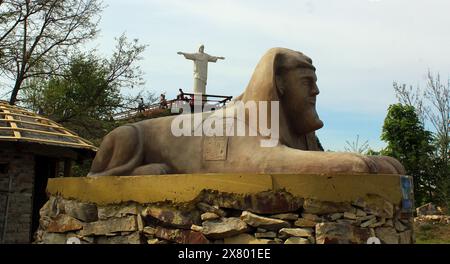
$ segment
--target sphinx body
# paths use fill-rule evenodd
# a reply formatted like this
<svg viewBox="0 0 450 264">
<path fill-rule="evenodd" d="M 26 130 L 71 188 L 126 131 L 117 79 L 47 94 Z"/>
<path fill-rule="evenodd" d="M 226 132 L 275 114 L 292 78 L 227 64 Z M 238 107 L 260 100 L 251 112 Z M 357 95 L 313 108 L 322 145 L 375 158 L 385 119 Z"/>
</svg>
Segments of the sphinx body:
<svg viewBox="0 0 450 264">
<path fill-rule="evenodd" d="M 221 120 L 230 119 L 246 127 L 247 131 L 256 130 L 253 136 L 224 135 L 220 136 L 196 136 L 195 131 L 202 128 L 201 124 L 192 124 L 192 135 L 176 136 L 173 132 L 173 125 L 180 116 L 172 116 L 146 120 L 117 128 L 106 135 L 92 164 L 89 176 L 116 175 L 120 176 L 183 173 L 308 173 L 312 174 L 335 173 L 368 173 L 405 174 L 403 166 L 393 158 L 382 156 L 367 156 L 350 153 L 322 152 L 318 149 L 315 132 L 324 125 L 319 118 L 315 107 L 316 97 L 319 93 L 316 81 L 315 69 L 310 58 L 299 52 L 283 48 L 272 48 L 262 57 L 255 70 L 244 93 L 223 109 L 211 112 L 188 114 L 183 116 L 204 121 L 212 119 Z M 279 135 L 275 144 L 270 147 L 261 146 L 261 140 L 267 140 L 267 135 L 251 124 L 237 116 L 237 102 L 247 103 L 254 101 L 259 108 L 259 102 L 271 102 L 279 101 L 278 121 Z M 271 117 L 268 113 L 267 118 L 270 124 Z"/>
</svg>

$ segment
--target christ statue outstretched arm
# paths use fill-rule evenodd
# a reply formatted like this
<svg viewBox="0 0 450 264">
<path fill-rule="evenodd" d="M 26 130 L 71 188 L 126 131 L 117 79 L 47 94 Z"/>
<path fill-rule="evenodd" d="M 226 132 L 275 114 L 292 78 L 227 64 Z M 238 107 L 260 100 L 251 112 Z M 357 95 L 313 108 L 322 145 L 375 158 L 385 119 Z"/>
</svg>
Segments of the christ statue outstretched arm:
<svg viewBox="0 0 450 264">
<path fill-rule="evenodd" d="M 177 52 L 177 54 L 182 55 L 187 59 L 192 60 L 196 60 L 197 58 L 196 53 L 191 53 Z"/>
<path fill-rule="evenodd" d="M 208 62 L 215 62 L 219 59 L 223 60 L 225 59 L 224 57 L 220 57 L 212 56 L 208 55 Z"/>
</svg>

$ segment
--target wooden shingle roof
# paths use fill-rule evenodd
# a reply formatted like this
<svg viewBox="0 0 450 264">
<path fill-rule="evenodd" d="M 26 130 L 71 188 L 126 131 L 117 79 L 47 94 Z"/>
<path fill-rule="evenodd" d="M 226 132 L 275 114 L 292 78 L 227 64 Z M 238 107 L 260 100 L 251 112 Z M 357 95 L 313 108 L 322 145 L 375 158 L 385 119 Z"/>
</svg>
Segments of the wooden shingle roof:
<svg viewBox="0 0 450 264">
<path fill-rule="evenodd" d="M 37 143 L 72 148 L 89 150 L 90 151 L 97 151 L 97 148 L 90 142 L 78 136 L 78 135 L 55 122 L 49 119 L 19 107 L 11 105 L 4 101 L 0 101 L 0 141 L 9 141 L 22 142 Z"/>
</svg>

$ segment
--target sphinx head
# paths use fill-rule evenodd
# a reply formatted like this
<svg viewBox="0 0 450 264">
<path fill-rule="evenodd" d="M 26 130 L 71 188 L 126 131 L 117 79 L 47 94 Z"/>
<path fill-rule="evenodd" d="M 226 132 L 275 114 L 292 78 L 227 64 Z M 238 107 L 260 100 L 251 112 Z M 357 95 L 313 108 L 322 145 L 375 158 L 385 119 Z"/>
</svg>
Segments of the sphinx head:
<svg viewBox="0 0 450 264">
<path fill-rule="evenodd" d="M 316 109 L 316 99 L 319 92 L 317 84 L 317 78 L 315 73 L 315 69 L 310 58 L 299 52 L 286 49 L 280 49 L 274 57 L 274 80 L 279 99 L 291 129 L 297 134 L 306 134 L 322 128 L 323 124 L 318 115 Z"/>
</svg>

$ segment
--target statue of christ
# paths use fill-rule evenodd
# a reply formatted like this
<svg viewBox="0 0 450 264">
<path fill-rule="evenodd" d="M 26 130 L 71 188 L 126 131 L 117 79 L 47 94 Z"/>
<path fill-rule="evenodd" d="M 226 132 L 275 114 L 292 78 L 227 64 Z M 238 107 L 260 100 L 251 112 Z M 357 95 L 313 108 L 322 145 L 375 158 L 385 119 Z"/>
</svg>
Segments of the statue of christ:
<svg viewBox="0 0 450 264">
<path fill-rule="evenodd" d="M 194 61 L 194 93 L 199 94 L 206 94 L 207 74 L 207 70 L 208 62 L 215 62 L 219 59 L 225 59 L 224 57 L 220 57 L 212 56 L 204 52 L 204 45 L 201 45 L 197 53 L 191 53 L 177 52 L 177 54 L 182 55 L 187 59 Z"/>
</svg>

